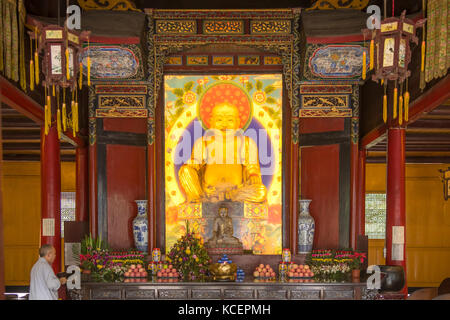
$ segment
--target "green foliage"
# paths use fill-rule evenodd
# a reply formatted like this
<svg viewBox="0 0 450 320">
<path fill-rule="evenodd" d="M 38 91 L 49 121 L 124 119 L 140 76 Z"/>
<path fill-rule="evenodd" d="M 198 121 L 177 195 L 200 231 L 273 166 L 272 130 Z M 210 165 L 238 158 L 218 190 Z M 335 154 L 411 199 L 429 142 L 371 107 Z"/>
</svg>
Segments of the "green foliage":
<svg viewBox="0 0 450 320">
<path fill-rule="evenodd" d="M 274 91 L 275 91 L 275 87 L 272 85 L 268 85 L 270 86 L 267 86 L 264 90 L 267 95 L 268 95 Z"/>
<path fill-rule="evenodd" d="M 246 85 L 246 89 L 249 93 L 253 88 L 253 84 L 251 82 L 247 82 Z"/>
<path fill-rule="evenodd" d="M 197 85 L 196 91 L 197 95 L 200 95 L 203 91 L 203 86 L 199 85 L 198 87 Z"/>
<path fill-rule="evenodd" d="M 81 243 L 81 254 L 86 255 L 84 254 L 89 254 L 94 250 L 98 251 L 103 250 L 107 250 L 108 248 L 108 244 L 101 239 L 101 235 L 97 238 L 93 238 L 91 234 L 85 236 Z"/>
<path fill-rule="evenodd" d="M 263 85 L 262 81 L 258 80 L 256 82 L 256 89 L 259 91 L 262 89 Z"/>
<path fill-rule="evenodd" d="M 271 97 L 267 97 L 266 100 L 267 103 L 272 104 L 276 104 L 276 100 L 275 99 Z"/>
<path fill-rule="evenodd" d="M 184 94 L 184 93 L 183 89 L 177 88 L 172 91 L 175 96 L 182 98 Z"/>
<path fill-rule="evenodd" d="M 183 106 L 184 104 L 184 102 L 182 98 L 178 99 L 177 99 L 175 103 L 175 107 L 177 108 Z"/>
<path fill-rule="evenodd" d="M 189 280 L 193 275 L 197 279 L 201 279 L 205 277 L 211 260 L 206 250 L 203 245 L 203 239 L 189 230 L 189 224 L 187 221 L 186 226 L 186 233 L 174 244 L 166 258 L 166 260 L 182 273 L 185 280 Z"/>
<path fill-rule="evenodd" d="M 194 81 L 190 81 L 190 82 L 185 83 L 184 88 L 185 92 L 189 91 L 193 88 L 194 84 Z"/>
</svg>

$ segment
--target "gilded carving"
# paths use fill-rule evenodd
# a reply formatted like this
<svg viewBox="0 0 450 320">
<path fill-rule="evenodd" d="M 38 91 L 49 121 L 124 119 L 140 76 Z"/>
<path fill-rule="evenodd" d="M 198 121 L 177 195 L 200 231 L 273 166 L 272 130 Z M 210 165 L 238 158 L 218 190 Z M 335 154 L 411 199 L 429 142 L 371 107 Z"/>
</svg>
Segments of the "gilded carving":
<svg viewBox="0 0 450 320">
<path fill-rule="evenodd" d="M 259 56 L 251 55 L 249 56 L 238 56 L 238 65 L 259 65 L 260 63 L 260 58 Z"/>
<path fill-rule="evenodd" d="M 146 109 L 122 109 L 110 108 L 106 108 L 104 109 L 97 109 L 96 112 L 96 117 L 99 118 L 146 118 L 148 115 L 148 110 Z"/>
<path fill-rule="evenodd" d="M 197 24 L 195 20 L 156 20 L 156 33 L 163 34 L 193 34 L 197 33 Z"/>
<path fill-rule="evenodd" d="M 254 34 L 290 34 L 291 30 L 291 20 L 252 20 L 250 24 L 251 33 Z"/>
<path fill-rule="evenodd" d="M 302 95 L 302 108 L 330 108 L 334 107 L 339 108 L 348 108 L 349 106 L 348 95 Z"/>
<path fill-rule="evenodd" d="M 203 23 L 203 33 L 206 34 L 243 34 L 244 32 L 243 21 L 239 20 L 205 20 Z"/>
<path fill-rule="evenodd" d="M 121 96 L 109 95 L 98 95 L 98 108 L 145 108 L 145 95 L 125 95 Z"/>
<path fill-rule="evenodd" d="M 83 10 L 110 10 L 125 11 L 129 10 L 136 11 L 142 11 L 137 9 L 133 1 L 129 0 L 110 0 L 106 1 L 98 0 L 78 0 L 79 4 Z"/>
<path fill-rule="evenodd" d="M 356 9 L 361 10 L 365 8 L 368 4 L 370 0 L 319 0 L 315 2 L 311 8 L 306 9 L 307 11 L 312 10 L 316 10 L 316 9 L 320 10 L 341 9 Z"/>
</svg>

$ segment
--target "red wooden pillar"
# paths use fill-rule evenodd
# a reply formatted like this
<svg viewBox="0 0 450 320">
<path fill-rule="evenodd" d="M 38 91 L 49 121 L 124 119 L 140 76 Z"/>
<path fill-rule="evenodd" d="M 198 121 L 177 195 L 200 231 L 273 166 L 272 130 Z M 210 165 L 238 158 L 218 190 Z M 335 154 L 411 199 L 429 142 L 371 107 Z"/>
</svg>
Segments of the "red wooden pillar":
<svg viewBox="0 0 450 320">
<path fill-rule="evenodd" d="M 88 196 L 88 151 L 85 146 L 81 146 L 76 148 L 76 221 L 88 221 Z"/>
<path fill-rule="evenodd" d="M 359 163 L 358 152 L 358 145 L 357 141 L 352 141 L 351 145 L 350 176 L 350 199 L 351 203 L 350 210 L 350 239 L 349 243 L 351 248 L 356 249 L 357 237 L 358 233 L 357 229 L 358 223 L 358 213 L 357 209 L 358 195 L 358 167 Z"/>
<path fill-rule="evenodd" d="M 57 131 L 56 126 L 51 127 L 47 136 L 45 137 L 44 128 L 41 128 L 41 246 L 44 244 L 51 244 L 56 250 L 56 258 L 52 266 L 55 272 L 60 272 L 61 268 L 61 215 L 60 211 L 61 201 L 61 175 L 60 152 L 60 144 Z"/>
<path fill-rule="evenodd" d="M 155 154 L 154 143 L 147 145 L 147 175 L 148 173 L 147 180 L 148 188 L 147 186 L 148 212 L 148 252 L 151 253 L 156 246 L 156 221 L 155 210 L 156 206 L 155 199 L 155 160 Z"/>
<path fill-rule="evenodd" d="M 405 272 L 405 286 L 402 291 L 407 296 L 406 271 L 406 222 L 405 199 L 405 128 L 388 128 L 387 165 L 387 171 L 386 220 L 386 265 L 395 265 L 402 266 Z"/>
<path fill-rule="evenodd" d="M 5 294 L 5 274 L 4 253 L 4 238 L 3 215 L 2 192 L 2 181 L 3 175 L 2 158 L 0 160 L 0 301 L 5 299 L 4 292 Z M 0 104 L 0 142 L 2 141 L 2 135 L 1 106 L 1 102 Z M 3 156 L 2 147 L 2 143 L 0 143 L 0 158 L 1 157 Z"/>
<path fill-rule="evenodd" d="M 89 181 L 89 204 L 90 232 L 93 237 L 97 237 L 98 221 L 98 210 L 97 203 L 98 205 L 97 192 L 98 188 L 97 187 L 97 145 L 94 140 L 92 144 L 90 141 L 88 153 L 89 169 L 88 177 Z"/>
<path fill-rule="evenodd" d="M 299 184 L 299 143 L 291 143 L 291 215 L 290 220 L 291 224 L 290 233 L 290 245 L 292 254 L 297 254 L 297 240 L 298 218 Z"/>
<path fill-rule="evenodd" d="M 367 150 L 363 149 L 358 151 L 358 164 L 357 181 L 356 212 L 357 216 L 356 229 L 357 236 L 365 235 L 365 193 L 366 171 L 366 151 Z"/>
</svg>

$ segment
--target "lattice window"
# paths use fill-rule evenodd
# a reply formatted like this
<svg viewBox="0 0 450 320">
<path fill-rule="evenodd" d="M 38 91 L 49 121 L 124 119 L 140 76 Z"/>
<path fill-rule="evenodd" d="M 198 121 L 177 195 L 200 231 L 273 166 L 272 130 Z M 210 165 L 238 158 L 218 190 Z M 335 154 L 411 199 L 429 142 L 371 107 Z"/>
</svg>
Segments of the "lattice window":
<svg viewBox="0 0 450 320">
<path fill-rule="evenodd" d="M 365 203 L 365 232 L 369 239 L 385 239 L 386 214 L 386 193 L 367 193 Z"/>
<path fill-rule="evenodd" d="M 61 192 L 61 236 L 63 239 L 64 235 L 64 221 L 75 221 L 75 202 L 76 196 L 75 192 Z"/>
</svg>

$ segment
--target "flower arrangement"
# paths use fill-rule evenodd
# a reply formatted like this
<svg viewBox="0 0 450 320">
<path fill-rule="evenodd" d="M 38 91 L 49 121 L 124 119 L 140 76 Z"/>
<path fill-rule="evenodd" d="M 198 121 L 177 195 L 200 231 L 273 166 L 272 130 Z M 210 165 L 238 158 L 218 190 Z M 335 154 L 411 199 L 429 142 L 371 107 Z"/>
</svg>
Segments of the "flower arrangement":
<svg viewBox="0 0 450 320">
<path fill-rule="evenodd" d="M 324 281 L 341 282 L 349 279 L 351 270 L 356 268 L 358 269 L 363 262 L 365 257 L 365 253 L 357 253 L 350 249 L 344 250 L 313 250 L 306 260 L 311 267 L 312 272 L 315 274 L 315 278 Z"/>
<path fill-rule="evenodd" d="M 203 245 L 203 238 L 199 235 L 189 230 L 189 223 L 187 220 L 186 225 L 186 233 L 175 243 L 166 257 L 166 261 L 170 263 L 182 274 L 185 281 L 190 280 L 203 280 L 206 276 L 211 259 Z"/>
</svg>

